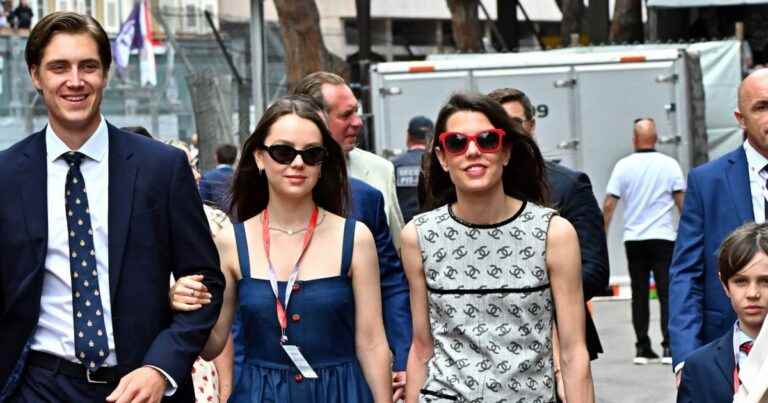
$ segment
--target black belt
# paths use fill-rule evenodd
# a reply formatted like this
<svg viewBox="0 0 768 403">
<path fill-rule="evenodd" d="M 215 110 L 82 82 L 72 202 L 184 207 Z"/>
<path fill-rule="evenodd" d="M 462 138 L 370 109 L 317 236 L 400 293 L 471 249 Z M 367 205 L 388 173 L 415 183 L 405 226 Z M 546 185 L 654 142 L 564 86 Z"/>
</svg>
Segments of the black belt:
<svg viewBox="0 0 768 403">
<path fill-rule="evenodd" d="M 61 358 L 51 354 L 35 351 L 29 351 L 27 358 L 27 364 L 31 366 L 43 368 L 70 377 L 87 380 L 90 383 L 106 384 L 111 383 L 117 383 L 124 374 L 120 373 L 117 367 L 102 367 L 92 373 L 88 371 L 85 366 Z"/>
</svg>

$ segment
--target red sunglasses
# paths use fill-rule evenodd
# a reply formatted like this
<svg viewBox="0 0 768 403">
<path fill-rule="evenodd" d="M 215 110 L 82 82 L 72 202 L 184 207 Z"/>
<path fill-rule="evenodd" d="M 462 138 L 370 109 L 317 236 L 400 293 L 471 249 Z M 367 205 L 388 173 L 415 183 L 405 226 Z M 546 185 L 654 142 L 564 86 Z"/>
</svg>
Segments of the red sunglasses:
<svg viewBox="0 0 768 403">
<path fill-rule="evenodd" d="M 502 148 L 503 140 L 505 133 L 504 129 L 495 128 L 478 131 L 473 133 L 449 132 L 445 132 L 439 135 L 439 141 L 442 148 L 445 152 L 455 155 L 463 154 L 467 151 L 470 142 L 474 142 L 479 150 L 484 153 L 493 153 L 497 152 Z"/>
</svg>

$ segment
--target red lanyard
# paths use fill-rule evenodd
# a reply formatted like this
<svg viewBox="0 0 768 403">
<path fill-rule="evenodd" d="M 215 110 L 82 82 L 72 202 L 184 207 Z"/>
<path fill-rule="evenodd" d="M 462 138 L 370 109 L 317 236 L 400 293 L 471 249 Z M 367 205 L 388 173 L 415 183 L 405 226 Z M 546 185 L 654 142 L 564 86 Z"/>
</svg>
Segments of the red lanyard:
<svg viewBox="0 0 768 403">
<path fill-rule="evenodd" d="M 269 214 L 267 209 L 264 210 L 262 218 L 263 236 L 263 240 L 265 252 L 268 264 L 267 270 L 270 278 L 270 284 L 276 299 L 275 305 L 278 322 L 281 329 L 281 344 L 286 343 L 288 339 L 286 333 L 288 323 L 286 310 L 288 306 L 293 286 L 298 277 L 300 263 L 310 243 L 317 225 L 318 215 L 318 208 L 315 207 L 312 214 L 303 240 L 303 244 L 301 252 L 292 270 L 286 285 L 285 300 L 285 305 L 282 304 L 279 298 L 277 275 L 270 260 L 270 243 L 269 220 Z"/>
</svg>

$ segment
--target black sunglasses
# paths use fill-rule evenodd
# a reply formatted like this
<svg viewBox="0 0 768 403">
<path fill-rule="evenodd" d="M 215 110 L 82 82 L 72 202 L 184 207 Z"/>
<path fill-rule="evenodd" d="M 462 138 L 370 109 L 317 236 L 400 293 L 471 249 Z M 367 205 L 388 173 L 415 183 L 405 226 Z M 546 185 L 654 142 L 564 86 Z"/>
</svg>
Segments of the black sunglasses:
<svg viewBox="0 0 768 403">
<path fill-rule="evenodd" d="M 286 165 L 291 164 L 295 159 L 297 155 L 301 156 L 302 160 L 305 164 L 313 166 L 318 165 L 325 161 L 327 154 L 326 150 L 322 147 L 318 146 L 314 146 L 303 150 L 298 150 L 288 145 L 281 144 L 260 147 L 265 150 L 275 162 Z"/>
</svg>

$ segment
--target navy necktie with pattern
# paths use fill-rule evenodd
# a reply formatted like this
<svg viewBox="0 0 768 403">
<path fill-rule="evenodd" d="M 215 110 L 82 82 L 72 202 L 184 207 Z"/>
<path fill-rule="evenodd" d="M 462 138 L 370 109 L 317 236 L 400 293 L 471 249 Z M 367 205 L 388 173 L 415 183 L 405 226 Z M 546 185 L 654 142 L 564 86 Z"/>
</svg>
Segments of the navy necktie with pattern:
<svg viewBox="0 0 768 403">
<path fill-rule="evenodd" d="M 69 151 L 61 156 L 70 166 L 66 179 L 65 195 L 69 245 L 72 288 L 76 356 L 90 372 L 95 372 L 105 360 L 109 351 L 100 293 L 90 212 L 84 180 L 79 166 L 85 157 L 83 153 Z"/>
</svg>

